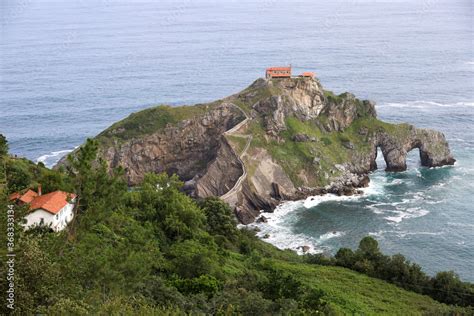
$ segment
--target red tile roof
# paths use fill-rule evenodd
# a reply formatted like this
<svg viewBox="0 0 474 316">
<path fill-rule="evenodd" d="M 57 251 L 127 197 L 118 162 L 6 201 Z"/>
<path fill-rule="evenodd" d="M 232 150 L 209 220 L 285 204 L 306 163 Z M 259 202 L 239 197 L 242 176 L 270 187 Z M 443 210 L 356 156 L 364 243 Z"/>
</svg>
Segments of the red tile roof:
<svg viewBox="0 0 474 316">
<path fill-rule="evenodd" d="M 303 72 L 302 75 L 304 77 L 313 77 L 315 76 L 314 72 Z"/>
<path fill-rule="evenodd" d="M 61 191 L 56 191 L 46 194 L 40 196 L 35 192 L 29 189 L 25 194 L 21 195 L 21 194 L 17 192 L 10 195 L 9 200 L 18 200 L 24 203 L 30 203 L 30 212 L 38 209 L 42 209 L 53 214 L 58 213 L 62 208 L 68 204 L 68 201 L 72 200 L 77 196 L 74 194 Z"/>
<path fill-rule="evenodd" d="M 18 200 L 24 203 L 31 203 L 38 195 L 36 192 L 30 189 L 29 189 L 23 194 L 22 194 L 18 192 L 13 193 L 9 196 L 9 200 L 11 201 L 14 200 Z"/>
<path fill-rule="evenodd" d="M 68 204 L 68 201 L 73 199 L 77 196 L 74 194 L 61 191 L 57 191 L 36 197 L 31 203 L 30 210 L 43 209 L 53 214 L 58 213 L 62 208 Z"/>
<path fill-rule="evenodd" d="M 21 194 L 19 192 L 15 192 L 9 195 L 9 201 L 17 200 L 20 196 L 21 198 Z"/>
<path fill-rule="evenodd" d="M 271 67 L 269 68 L 265 69 L 268 71 L 291 71 L 291 67 Z"/>
</svg>

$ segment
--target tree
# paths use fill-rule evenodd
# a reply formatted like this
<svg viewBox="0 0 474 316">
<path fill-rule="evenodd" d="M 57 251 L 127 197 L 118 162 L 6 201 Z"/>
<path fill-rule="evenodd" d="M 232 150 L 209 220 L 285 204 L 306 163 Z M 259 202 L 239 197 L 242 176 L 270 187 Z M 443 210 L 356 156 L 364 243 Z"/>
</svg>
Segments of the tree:
<svg viewBox="0 0 474 316">
<path fill-rule="evenodd" d="M 474 305 L 474 292 L 471 287 L 470 292 L 468 287 L 460 280 L 458 275 L 452 271 L 446 272 L 439 272 L 432 280 L 432 294 L 434 298 L 442 302 L 464 306 L 470 305 Z"/>
<path fill-rule="evenodd" d="M 0 134 L 0 158 L 6 156 L 8 153 L 9 148 L 8 143 L 6 137 L 2 134 Z"/>
<path fill-rule="evenodd" d="M 214 249 L 195 240 L 187 240 L 182 242 L 176 243 L 170 248 L 169 256 L 172 258 L 170 263 L 172 263 L 170 270 L 176 273 L 183 278 L 195 278 L 205 274 L 212 274 L 217 268 L 216 264 L 217 262 L 217 255 Z"/>
<path fill-rule="evenodd" d="M 126 185 L 123 179 L 123 170 L 119 168 L 110 174 L 106 164 L 102 159 L 97 159 L 99 141 L 91 139 L 87 139 L 86 143 L 80 147 L 78 151 L 68 157 L 68 173 L 74 185 L 78 198 L 77 202 L 80 206 L 79 210 L 83 211 L 87 209 L 91 210 L 90 205 L 96 203 L 100 200 L 112 209 L 119 204 L 121 197 L 127 190 Z M 102 199 L 98 199 L 100 196 Z"/>
<path fill-rule="evenodd" d="M 128 195 L 127 206 L 134 210 L 134 214 L 139 220 L 151 222 L 155 225 L 156 229 L 157 235 L 164 235 L 168 242 L 190 239 L 197 235 L 202 234 L 206 218 L 203 212 L 194 202 L 191 198 L 183 194 L 180 190 L 182 183 L 176 176 L 169 176 L 163 173 L 161 174 L 147 174 L 140 188 Z"/>
<path fill-rule="evenodd" d="M 12 192 L 20 191 L 28 187 L 32 181 L 33 177 L 30 171 L 24 165 L 20 163 L 16 163 L 15 159 L 7 162 L 6 167 L 6 174 L 8 191 L 11 193 Z"/>
<path fill-rule="evenodd" d="M 366 236 L 360 241 L 358 251 L 364 258 L 371 259 L 375 259 L 381 255 L 378 245 L 378 242 L 373 238 L 369 236 Z"/>
<path fill-rule="evenodd" d="M 206 216 L 206 223 L 207 221 L 206 229 L 211 235 L 222 236 L 231 241 L 233 241 L 236 239 L 238 232 L 234 218 L 231 210 L 228 204 L 216 197 L 210 197 L 203 200 L 199 203 L 200 208 L 203 210 Z"/>
<path fill-rule="evenodd" d="M 337 265 L 344 266 L 342 267 L 352 268 L 355 262 L 355 255 L 353 251 L 351 249 L 347 248 L 340 248 L 336 254 L 335 256 Z"/>
</svg>

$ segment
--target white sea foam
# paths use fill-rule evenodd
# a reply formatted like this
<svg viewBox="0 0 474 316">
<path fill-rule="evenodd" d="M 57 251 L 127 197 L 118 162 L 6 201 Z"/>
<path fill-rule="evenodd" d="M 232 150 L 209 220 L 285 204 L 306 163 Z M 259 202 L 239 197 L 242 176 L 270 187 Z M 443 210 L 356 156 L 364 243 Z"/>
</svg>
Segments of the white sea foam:
<svg viewBox="0 0 474 316">
<path fill-rule="evenodd" d="M 396 233 L 398 237 L 403 238 L 407 236 L 423 235 L 432 236 L 437 236 L 442 235 L 445 233 L 441 231 L 437 232 L 424 232 L 426 231 L 415 232 L 401 231 Z"/>
<path fill-rule="evenodd" d="M 385 184 L 388 185 L 393 186 L 402 184 L 405 182 L 401 179 L 395 179 L 389 183 Z"/>
<path fill-rule="evenodd" d="M 36 159 L 36 163 L 43 163 L 48 167 L 52 167 L 61 158 L 65 155 L 73 151 L 75 149 L 68 149 L 66 150 L 54 151 L 48 154 L 43 155 L 39 157 Z"/>
<path fill-rule="evenodd" d="M 447 225 L 450 226 L 454 227 L 469 228 L 474 228 L 474 224 L 466 223 L 450 222 L 448 222 Z"/>
<path fill-rule="evenodd" d="M 340 237 L 345 235 L 345 232 L 339 231 L 333 231 L 324 234 L 320 236 L 318 240 L 321 242 L 327 241 L 328 240 L 334 238 Z"/>
<path fill-rule="evenodd" d="M 427 108 L 435 106 L 438 107 L 472 107 L 474 106 L 474 102 L 464 102 L 446 103 L 442 103 L 430 101 L 418 100 L 420 101 L 409 101 L 401 103 L 395 102 L 382 103 L 382 104 L 378 105 L 382 107 L 411 108 Z"/>
<path fill-rule="evenodd" d="M 313 237 L 303 234 L 296 234 L 292 229 L 293 224 L 299 213 L 322 203 L 332 201 L 347 201 L 360 199 L 368 196 L 379 195 L 383 189 L 383 181 L 371 181 L 368 187 L 362 189 L 363 195 L 341 196 L 330 194 L 309 197 L 305 200 L 284 202 L 278 206 L 273 213 L 263 213 L 268 222 L 264 223 L 253 223 L 246 226 L 249 228 L 257 228 L 260 230 L 257 234 L 259 237 L 281 249 L 291 249 L 296 251 L 301 254 L 302 253 L 302 246 L 310 246 L 308 253 L 319 253 L 323 252 L 324 248 L 323 244 L 330 239 L 337 238 L 345 235 L 345 232 L 339 231 L 330 231 L 318 237 Z"/>
<path fill-rule="evenodd" d="M 381 230 L 377 232 L 369 232 L 368 234 L 371 236 L 378 237 L 376 238 L 381 238 L 386 234 L 393 234 L 397 236 L 399 238 L 404 238 L 408 236 L 420 235 L 435 236 L 443 235 L 445 233 L 441 231 L 436 232 L 422 231 L 409 232 L 409 231 L 388 230 Z"/>
<path fill-rule="evenodd" d="M 419 207 L 414 207 L 412 208 L 408 208 L 405 210 L 396 210 L 391 212 L 395 214 L 396 215 L 384 217 L 387 220 L 398 224 L 399 223 L 405 219 L 422 217 L 426 215 L 430 212 L 427 210 L 423 209 Z"/>
</svg>

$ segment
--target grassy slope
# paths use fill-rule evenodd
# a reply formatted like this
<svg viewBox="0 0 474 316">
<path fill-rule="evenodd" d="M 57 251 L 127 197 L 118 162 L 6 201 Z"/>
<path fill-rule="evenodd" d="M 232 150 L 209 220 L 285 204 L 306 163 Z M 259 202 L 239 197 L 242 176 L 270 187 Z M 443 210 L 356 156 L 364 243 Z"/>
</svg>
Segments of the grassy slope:
<svg viewBox="0 0 474 316">
<path fill-rule="evenodd" d="M 308 264 L 303 263 L 301 257 L 289 251 L 280 251 L 262 241 L 262 251 L 265 255 L 266 261 L 291 274 L 308 286 L 322 290 L 327 294 L 326 298 L 334 310 L 341 315 L 409 315 L 436 314 L 449 311 L 450 307 L 436 301 L 429 297 L 405 290 L 381 280 L 375 279 L 348 269 L 337 267 Z M 230 275 L 238 276 L 246 267 L 246 257 L 233 252 L 226 262 L 224 269 Z"/>
<path fill-rule="evenodd" d="M 98 135 L 99 141 L 107 143 L 114 139 L 120 141 L 124 141 L 154 133 L 166 127 L 167 124 L 176 124 L 183 120 L 189 119 L 203 114 L 220 102 L 218 101 L 207 104 L 200 104 L 192 106 L 179 106 L 173 107 L 165 105 L 161 105 L 143 110 L 132 114 L 126 118 L 114 124 Z"/>
<path fill-rule="evenodd" d="M 316 287 L 326 292 L 335 310 L 343 314 L 374 315 L 415 315 L 437 310 L 448 310 L 448 307 L 435 301 L 429 297 L 404 290 L 386 282 L 366 276 L 344 268 L 302 264 L 293 264 L 286 262 L 276 262 L 278 266 L 299 276 L 303 282 L 310 286 Z"/>
</svg>

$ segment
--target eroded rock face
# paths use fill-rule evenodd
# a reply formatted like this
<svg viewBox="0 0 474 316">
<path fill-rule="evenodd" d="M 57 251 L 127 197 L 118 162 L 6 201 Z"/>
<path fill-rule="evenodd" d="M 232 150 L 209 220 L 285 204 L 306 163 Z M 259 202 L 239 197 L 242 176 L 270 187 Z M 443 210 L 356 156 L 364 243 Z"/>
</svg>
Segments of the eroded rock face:
<svg viewBox="0 0 474 316">
<path fill-rule="evenodd" d="M 312 120 L 321 116 L 327 117 L 327 121 L 323 123 L 319 122 L 320 128 L 328 132 L 335 131 L 341 131 L 348 127 L 351 123 L 361 115 L 376 117 L 375 104 L 371 101 L 367 100 L 359 101 L 352 93 L 345 93 L 340 96 L 332 97 L 332 92 L 325 96 L 325 92 L 318 80 L 306 80 L 282 79 L 284 80 L 259 82 L 258 86 L 268 88 L 274 91 L 274 94 L 267 98 L 261 100 L 252 107 L 263 117 L 267 132 L 271 135 L 277 135 L 288 128 L 285 123 L 286 118 L 293 116 L 302 121 Z"/>
<path fill-rule="evenodd" d="M 325 106 L 323 89 L 318 80 L 294 80 L 289 79 L 274 81 L 270 80 L 259 82 L 259 86 L 268 88 L 275 91 L 273 95 L 260 101 L 254 105 L 254 109 L 263 117 L 267 131 L 271 134 L 277 135 L 281 131 L 286 130 L 286 126 L 285 119 L 290 116 L 294 116 L 303 121 L 309 120 L 317 117 L 321 112 Z"/>
<path fill-rule="evenodd" d="M 219 148 L 216 156 L 212 162 L 208 166 L 205 172 L 201 177 L 197 176 L 195 180 L 196 181 L 194 194 L 199 197 L 220 196 L 224 194 L 232 188 L 244 171 L 241 163 L 232 149 L 222 136 L 219 144 Z"/>
<path fill-rule="evenodd" d="M 176 173 L 183 181 L 199 178 L 207 173 L 209 168 L 219 155 L 225 153 L 226 143 L 222 143 L 221 135 L 245 118 L 235 105 L 228 103 L 223 103 L 202 116 L 180 122 L 177 126 L 168 126 L 162 131 L 123 143 L 114 145 L 107 148 L 102 148 L 101 156 L 108 162 L 110 168 L 121 166 L 125 169 L 129 184 L 134 185 L 139 184 L 143 179 L 145 173 L 152 172 L 158 173 L 163 172 L 170 174 Z M 212 175 L 207 175 L 207 179 L 211 184 L 208 189 L 202 189 L 203 195 L 217 194 L 221 191 L 215 187 L 226 186 L 225 179 L 233 181 L 236 167 L 231 157 L 224 155 L 226 167 L 229 177 L 221 177 L 220 182 L 211 182 Z M 218 165 L 212 168 L 219 168 Z"/>
<path fill-rule="evenodd" d="M 424 129 L 418 129 L 413 126 L 409 126 L 409 131 L 406 135 L 396 136 L 383 132 L 377 134 L 374 144 L 373 154 L 374 153 L 372 165 L 376 166 L 375 162 L 376 156 L 376 148 L 380 147 L 386 163 L 386 171 L 404 171 L 407 169 L 406 160 L 407 153 L 416 148 L 420 150 L 420 160 L 422 166 L 431 167 L 437 167 L 445 165 L 452 165 L 456 162 L 450 152 L 448 144 L 443 133 L 434 130 Z"/>
</svg>

